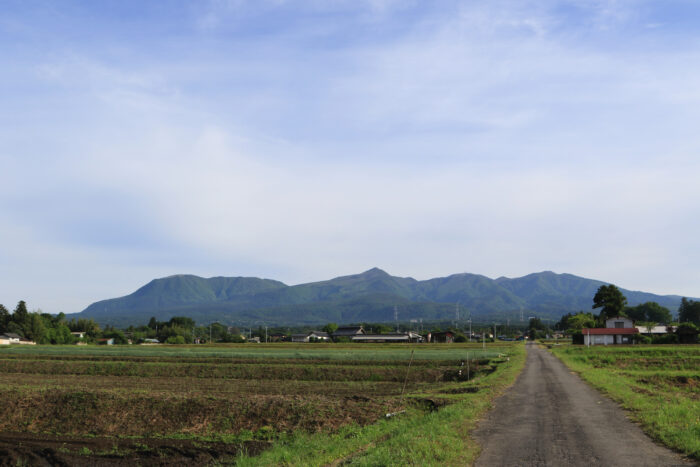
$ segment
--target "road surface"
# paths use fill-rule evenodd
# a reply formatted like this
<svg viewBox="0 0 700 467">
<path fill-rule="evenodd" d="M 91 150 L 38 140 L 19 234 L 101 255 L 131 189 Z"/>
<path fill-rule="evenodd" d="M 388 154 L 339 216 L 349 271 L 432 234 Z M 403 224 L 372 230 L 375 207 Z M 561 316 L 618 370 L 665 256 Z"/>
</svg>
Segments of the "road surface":
<svg viewBox="0 0 700 467">
<path fill-rule="evenodd" d="M 495 402 L 495 406 L 480 423 L 474 436 L 482 446 L 482 452 L 475 465 L 479 467 L 504 466 L 648 466 L 652 467 L 697 465 L 656 444 L 635 425 L 627 419 L 625 412 L 614 403 L 586 384 L 554 356 L 534 344 L 527 344 L 528 353 L 525 368 L 513 387 Z"/>
</svg>

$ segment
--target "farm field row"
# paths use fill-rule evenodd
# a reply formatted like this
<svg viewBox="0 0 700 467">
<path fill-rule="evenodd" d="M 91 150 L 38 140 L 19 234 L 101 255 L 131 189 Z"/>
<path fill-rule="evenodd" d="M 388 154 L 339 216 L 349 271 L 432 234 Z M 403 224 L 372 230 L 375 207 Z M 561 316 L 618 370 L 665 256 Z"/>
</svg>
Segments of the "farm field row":
<svg viewBox="0 0 700 467">
<path fill-rule="evenodd" d="M 445 345 L 427 345 L 409 346 L 405 344 L 349 344 L 345 345 L 320 343 L 240 344 L 189 345 L 94 346 L 0 346 L 0 355 L 21 355 L 23 359 L 31 355 L 51 356 L 82 357 L 92 358 L 105 356 L 136 358 L 141 357 L 180 358 L 213 358 L 257 360 L 268 359 L 293 359 L 346 361 L 350 362 L 385 361 L 394 362 L 411 360 L 411 352 L 405 349 L 418 349 L 413 358 L 415 362 L 426 360 L 453 360 L 466 356 L 466 352 L 477 352 L 485 356 L 496 356 L 510 346 L 506 343 L 489 344 L 483 349 L 481 343 L 475 343 L 444 346 Z"/>
<path fill-rule="evenodd" d="M 618 402 L 628 410 L 650 436 L 672 448 L 696 459 L 700 459 L 700 346 L 678 345 L 656 346 L 596 346 L 587 348 L 583 346 L 554 346 L 550 350 L 586 381 Z"/>
<path fill-rule="evenodd" d="M 491 397 L 514 377 L 523 361 L 524 349 L 519 343 L 494 346 L 467 345 L 356 345 L 302 346 L 280 344 L 255 346 L 161 346 L 149 348 L 129 347 L 13 347 L 0 349 L 0 398 L 8 402 L 0 408 L 0 429 L 5 437 L 26 435 L 40 453 L 45 448 L 75 464 L 90 460 L 128 462 L 180 455 L 185 448 L 168 451 L 167 440 L 186 445 L 191 462 L 208 461 L 269 465 L 271 456 L 303 456 L 303 464 L 327 463 L 328 456 L 363 458 L 391 441 L 372 438 L 385 436 L 388 430 L 406 429 L 419 418 L 446 417 L 452 413 L 473 414 L 485 410 Z M 355 441 L 373 439 L 373 449 L 358 451 L 354 442 L 336 440 L 334 445 L 327 444 L 342 433 Z M 86 446 L 112 446 L 108 449 L 82 448 L 79 439 L 86 439 Z M 16 452 L 17 458 L 31 460 L 33 452 Z M 63 438 L 66 443 L 59 452 L 52 448 Z M 447 454 L 461 455 L 461 451 L 446 449 Z M 423 445 L 425 451 L 435 451 L 435 446 Z M 387 412 L 400 415 L 386 419 Z M 319 455 L 319 441 L 325 446 Z"/>
</svg>

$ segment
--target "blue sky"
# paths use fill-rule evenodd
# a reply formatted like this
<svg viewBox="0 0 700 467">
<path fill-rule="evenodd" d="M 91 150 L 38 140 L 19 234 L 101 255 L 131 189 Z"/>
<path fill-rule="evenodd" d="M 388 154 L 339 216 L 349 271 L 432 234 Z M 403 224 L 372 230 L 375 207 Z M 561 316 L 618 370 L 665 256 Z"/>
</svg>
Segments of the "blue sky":
<svg viewBox="0 0 700 467">
<path fill-rule="evenodd" d="M 0 13 L 0 302 L 11 308 L 21 299 L 47 312 L 77 312 L 96 300 L 128 294 L 153 278 L 177 273 L 275 278 L 293 284 L 359 272 L 377 266 L 393 274 L 422 279 L 462 272 L 512 277 L 547 269 L 609 281 L 630 289 L 700 297 L 699 205 L 700 197 L 700 3 L 692 1 L 352 1 L 216 0 L 152 2 L 3 1 Z"/>
</svg>

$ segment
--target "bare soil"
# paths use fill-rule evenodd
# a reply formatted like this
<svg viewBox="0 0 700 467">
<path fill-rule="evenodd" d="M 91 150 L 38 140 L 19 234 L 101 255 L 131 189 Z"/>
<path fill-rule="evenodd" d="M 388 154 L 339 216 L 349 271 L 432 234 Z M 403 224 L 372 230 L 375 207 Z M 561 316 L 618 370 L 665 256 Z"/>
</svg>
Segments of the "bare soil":
<svg viewBox="0 0 700 467">
<path fill-rule="evenodd" d="M 64 437 L 23 433 L 0 433 L 0 466 L 30 465 L 35 466 L 166 466 L 181 466 L 206 465 L 215 461 L 224 462 L 245 450 L 248 454 L 258 454 L 271 444 L 265 441 L 247 441 L 243 443 L 231 444 L 169 439 L 127 439 Z"/>
</svg>

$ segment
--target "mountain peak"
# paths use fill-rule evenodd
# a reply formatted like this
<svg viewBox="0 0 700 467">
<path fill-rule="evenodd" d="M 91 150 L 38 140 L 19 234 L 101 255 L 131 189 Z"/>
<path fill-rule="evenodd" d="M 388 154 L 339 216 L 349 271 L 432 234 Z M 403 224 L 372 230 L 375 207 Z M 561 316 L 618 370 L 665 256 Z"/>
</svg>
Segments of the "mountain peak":
<svg viewBox="0 0 700 467">
<path fill-rule="evenodd" d="M 378 275 L 385 276 L 389 276 L 389 274 L 383 270 L 377 267 L 374 267 L 370 269 L 361 273 L 360 275 L 365 276 L 380 276 Z"/>
</svg>

